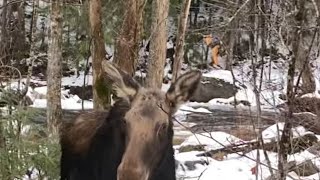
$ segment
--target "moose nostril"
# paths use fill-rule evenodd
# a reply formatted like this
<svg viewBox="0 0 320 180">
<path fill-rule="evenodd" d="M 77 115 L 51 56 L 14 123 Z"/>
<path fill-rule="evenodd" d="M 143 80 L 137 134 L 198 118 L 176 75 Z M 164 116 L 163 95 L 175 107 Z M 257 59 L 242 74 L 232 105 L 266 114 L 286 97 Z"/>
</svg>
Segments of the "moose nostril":
<svg viewBox="0 0 320 180">
<path fill-rule="evenodd" d="M 118 169 L 118 176 L 117 180 L 145 180 L 147 179 L 147 175 L 146 171 L 142 170 L 143 169 L 138 167 L 122 166 L 120 165 Z"/>
</svg>

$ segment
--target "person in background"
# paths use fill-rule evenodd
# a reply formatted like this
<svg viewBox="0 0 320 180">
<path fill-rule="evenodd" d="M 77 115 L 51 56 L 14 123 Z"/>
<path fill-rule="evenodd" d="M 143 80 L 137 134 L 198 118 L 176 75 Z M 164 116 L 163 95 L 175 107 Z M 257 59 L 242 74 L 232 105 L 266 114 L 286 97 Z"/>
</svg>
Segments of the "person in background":
<svg viewBox="0 0 320 180">
<path fill-rule="evenodd" d="M 210 48 L 211 48 L 211 61 L 210 65 L 214 67 L 217 67 L 222 68 L 219 64 L 218 58 L 219 56 L 219 52 L 221 45 L 220 46 L 220 41 L 218 37 L 212 37 L 211 33 L 210 35 L 204 35 L 203 38 L 204 43 Z"/>
</svg>

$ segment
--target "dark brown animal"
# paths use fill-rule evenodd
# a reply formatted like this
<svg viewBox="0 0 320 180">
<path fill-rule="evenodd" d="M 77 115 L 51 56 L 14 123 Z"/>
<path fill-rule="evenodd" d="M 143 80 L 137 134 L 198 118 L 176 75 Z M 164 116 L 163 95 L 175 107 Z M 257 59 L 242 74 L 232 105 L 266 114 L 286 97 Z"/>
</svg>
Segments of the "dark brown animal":
<svg viewBox="0 0 320 180">
<path fill-rule="evenodd" d="M 172 116 L 180 105 L 189 100 L 196 89 L 200 81 L 201 73 L 197 71 L 191 71 L 181 76 L 169 89 L 166 93 L 158 89 L 144 88 L 139 85 L 129 76 L 108 62 L 103 62 L 103 67 L 108 76 L 113 82 L 117 96 L 120 98 L 108 111 L 94 112 L 83 114 L 78 117 L 74 121 L 64 125 L 61 134 L 61 147 L 62 151 L 61 160 L 61 179 L 66 180 L 175 180 L 175 165 L 174 152 L 172 147 L 173 129 Z"/>
</svg>

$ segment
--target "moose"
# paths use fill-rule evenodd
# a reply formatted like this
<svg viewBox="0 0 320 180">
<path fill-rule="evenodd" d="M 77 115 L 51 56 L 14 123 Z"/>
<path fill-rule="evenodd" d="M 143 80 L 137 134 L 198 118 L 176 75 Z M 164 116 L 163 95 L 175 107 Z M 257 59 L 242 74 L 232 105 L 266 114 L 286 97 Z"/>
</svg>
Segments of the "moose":
<svg viewBox="0 0 320 180">
<path fill-rule="evenodd" d="M 173 121 L 172 116 L 177 110 L 179 106 L 189 100 L 197 88 L 202 74 L 196 70 L 192 70 L 183 74 L 173 83 L 167 92 L 154 88 L 144 88 L 131 77 L 109 61 L 102 61 L 102 67 L 111 81 L 117 98 L 116 102 L 107 110 L 103 111 L 92 111 L 80 114 L 73 120 L 62 125 L 60 137 L 61 151 L 61 167 L 60 171 L 61 180 L 175 180 L 175 166 L 174 151 L 172 146 L 173 134 Z"/>
</svg>

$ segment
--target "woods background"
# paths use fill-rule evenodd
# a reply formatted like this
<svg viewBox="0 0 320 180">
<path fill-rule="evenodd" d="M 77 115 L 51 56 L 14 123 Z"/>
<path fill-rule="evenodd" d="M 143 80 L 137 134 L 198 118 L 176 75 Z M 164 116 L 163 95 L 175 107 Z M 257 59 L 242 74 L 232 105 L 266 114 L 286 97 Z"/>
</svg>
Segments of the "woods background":
<svg viewBox="0 0 320 180">
<path fill-rule="evenodd" d="M 211 47 L 203 43 L 203 36 L 210 35 L 220 43 L 219 55 L 224 69 L 231 71 L 246 62 L 250 62 L 252 66 L 249 72 L 252 76 L 248 80 L 253 85 L 258 112 L 261 111 L 260 93 L 264 70 L 263 65 L 283 61 L 283 68 L 288 68 L 286 85 L 281 98 L 287 102 L 288 112 L 284 132 L 279 147 L 281 164 L 286 163 L 286 146 L 282 145 L 288 143 L 290 135 L 289 130 L 292 126 L 290 120 L 294 111 L 295 98 L 316 91 L 317 83 L 313 74 L 320 51 L 320 1 L 316 0 L 176 0 L 87 0 L 83 1 L 65 0 L 0 0 L 0 103 L 2 107 L 0 115 L 0 179 L 13 179 L 24 174 L 31 167 L 37 167 L 40 176 L 57 178 L 59 155 L 58 139 L 59 129 L 63 116 L 61 105 L 61 78 L 72 75 L 93 74 L 92 86 L 85 90 L 86 82 L 83 83 L 81 94 L 92 93 L 93 109 L 107 109 L 112 101 L 112 92 L 110 83 L 104 76 L 100 63 L 105 60 L 113 61 L 122 69 L 141 80 L 146 86 L 161 88 L 162 84 L 172 82 L 186 69 L 200 69 L 205 72 L 211 61 Z M 47 109 L 45 122 L 34 124 L 31 120 L 38 116 L 35 109 L 29 108 L 31 102 L 27 95 L 28 90 L 38 86 L 30 79 L 47 80 Z M 20 124 L 32 124 L 33 134 L 22 138 Z M 14 90 L 6 88 L 11 82 L 24 79 L 23 85 Z M 270 82 L 269 89 L 279 86 Z M 280 172 L 286 173 L 284 167 L 279 166 Z M 281 179 L 285 178 L 285 174 L 280 174 Z M 169 64 L 170 70 L 164 68 Z"/>
</svg>

